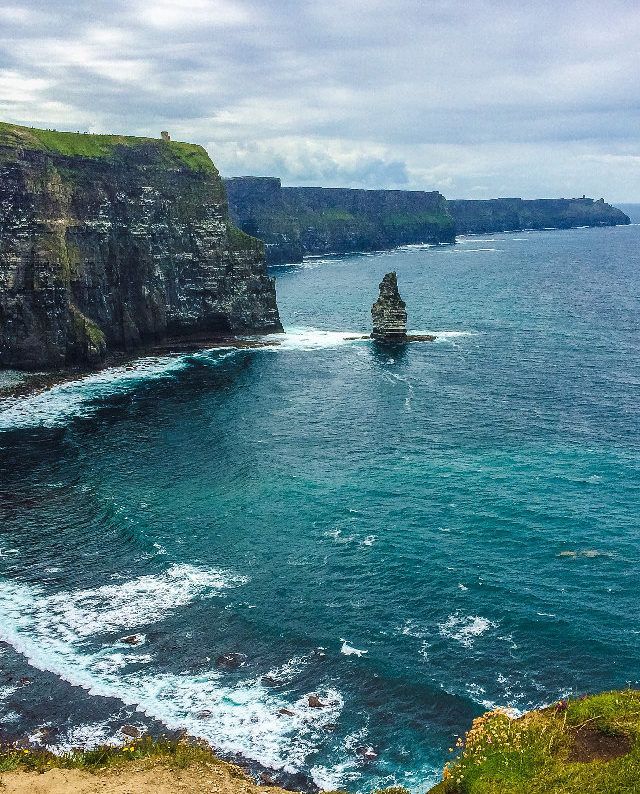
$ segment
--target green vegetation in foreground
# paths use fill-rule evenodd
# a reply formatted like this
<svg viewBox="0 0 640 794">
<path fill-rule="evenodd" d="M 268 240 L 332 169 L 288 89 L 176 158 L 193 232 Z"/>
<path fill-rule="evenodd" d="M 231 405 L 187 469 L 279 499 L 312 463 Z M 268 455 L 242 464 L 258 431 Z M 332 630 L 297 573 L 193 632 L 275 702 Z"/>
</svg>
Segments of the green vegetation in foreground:
<svg viewBox="0 0 640 794">
<path fill-rule="evenodd" d="M 562 701 L 553 707 L 529 713 L 518 719 L 513 719 L 501 710 L 490 712 L 475 720 L 464 741 L 459 740 L 457 757 L 445 767 L 443 781 L 431 790 L 431 794 L 640 794 L 640 690 L 610 692 L 569 701 Z"/>
<path fill-rule="evenodd" d="M 457 757 L 445 767 L 443 781 L 431 790 L 431 794 L 640 794 L 640 690 L 609 692 L 570 701 L 561 701 L 555 706 L 514 719 L 501 710 L 492 711 L 475 720 L 464 741 L 459 740 Z M 193 740 L 144 737 L 130 741 L 123 747 L 105 746 L 90 750 L 73 750 L 59 756 L 44 750 L 9 747 L 0 748 L 0 773 L 16 770 L 43 772 L 53 768 L 80 769 L 92 772 L 122 768 L 132 761 L 152 764 L 160 762 L 171 768 L 185 768 L 192 765 L 225 765 L 231 774 L 241 779 L 245 778 L 243 771 L 218 759 L 207 744 Z M 409 794 L 404 788 L 394 787 L 375 794 Z"/>
<path fill-rule="evenodd" d="M 195 144 L 141 137 L 116 135 L 103 135 L 88 133 L 63 132 L 27 127 L 0 122 L 0 147 L 22 148 L 53 153 L 70 157 L 81 157 L 100 160 L 110 160 L 117 159 L 122 150 L 152 145 L 163 160 L 169 164 L 181 165 L 193 171 L 205 172 L 217 175 L 217 171 L 205 149 Z"/>
<path fill-rule="evenodd" d="M 90 750 L 75 750 L 59 755 L 43 750 L 8 747 L 0 749 L 0 773 L 21 769 L 26 771 L 43 772 L 53 768 L 70 769 L 80 769 L 91 772 L 95 772 L 122 767 L 132 761 L 163 762 L 169 767 L 184 768 L 195 764 L 206 765 L 226 763 L 216 757 L 209 747 L 199 742 L 144 737 L 140 739 L 132 740 L 123 747 L 115 747 L 105 746 Z M 238 768 L 228 764 L 230 772 L 242 778 L 245 774 Z"/>
</svg>

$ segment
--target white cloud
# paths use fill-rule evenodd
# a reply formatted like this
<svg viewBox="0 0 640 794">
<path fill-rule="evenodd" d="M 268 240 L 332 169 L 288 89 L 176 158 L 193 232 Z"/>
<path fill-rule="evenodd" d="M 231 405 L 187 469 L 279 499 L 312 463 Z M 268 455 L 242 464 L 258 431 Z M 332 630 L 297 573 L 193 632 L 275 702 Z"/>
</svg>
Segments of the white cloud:
<svg viewBox="0 0 640 794">
<path fill-rule="evenodd" d="M 53 0 L 24 0 L 0 10 L 1 105 L 4 117 L 36 125 L 46 119 L 52 126 L 155 135 L 163 127 L 180 138 L 208 144 L 222 170 L 278 174 L 288 183 L 339 181 L 384 186 L 436 187 L 451 195 L 553 194 L 590 192 L 640 200 L 640 184 L 629 181 L 617 159 L 640 151 L 640 99 L 636 76 L 640 71 L 640 17 L 635 0 L 569 0 L 561 5 L 545 0 L 524 4 L 509 0 L 429 0 L 326 0 L 322 3 L 260 0 L 87 0 L 82 5 Z"/>
<path fill-rule="evenodd" d="M 11 6 L 7 5 L 0 8 L 0 21 L 14 25 L 21 26 L 43 22 L 47 16 L 41 13 L 23 6 Z"/>
<path fill-rule="evenodd" d="M 207 147 L 224 175 L 244 175 L 249 174 L 279 176 L 286 173 L 288 184 L 316 183 L 335 186 L 376 187 L 382 183 L 392 187 L 406 186 L 408 179 L 404 163 L 393 158 L 391 153 L 378 144 L 347 145 L 338 139 L 304 140 L 295 137 L 267 139 L 251 145 L 232 140 L 221 144 L 215 141 L 208 143 Z"/>
<path fill-rule="evenodd" d="M 141 22 L 148 24 L 152 26 L 174 32 L 181 29 L 199 27 L 227 27 L 247 24 L 252 21 L 250 12 L 238 3 L 225 0 L 143 0 L 134 5 L 135 12 Z"/>
<path fill-rule="evenodd" d="M 31 77 L 15 70 L 8 70 L 0 73 L 0 101 L 8 103 L 26 103 L 33 102 L 37 100 L 44 101 L 45 97 L 44 92 L 50 85 L 50 81 L 41 78 Z"/>
</svg>

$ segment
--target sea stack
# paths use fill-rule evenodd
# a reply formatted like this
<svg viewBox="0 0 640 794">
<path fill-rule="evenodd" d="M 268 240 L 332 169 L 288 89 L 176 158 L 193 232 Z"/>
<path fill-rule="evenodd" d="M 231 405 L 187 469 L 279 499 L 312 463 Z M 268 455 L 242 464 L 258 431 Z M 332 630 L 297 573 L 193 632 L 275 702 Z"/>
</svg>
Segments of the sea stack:
<svg viewBox="0 0 640 794">
<path fill-rule="evenodd" d="M 379 297 L 371 308 L 373 324 L 372 338 L 379 342 L 387 344 L 399 344 L 407 341 L 407 318 L 406 305 L 400 296 L 398 289 L 396 272 L 390 272 L 385 275 L 379 286 Z"/>
</svg>

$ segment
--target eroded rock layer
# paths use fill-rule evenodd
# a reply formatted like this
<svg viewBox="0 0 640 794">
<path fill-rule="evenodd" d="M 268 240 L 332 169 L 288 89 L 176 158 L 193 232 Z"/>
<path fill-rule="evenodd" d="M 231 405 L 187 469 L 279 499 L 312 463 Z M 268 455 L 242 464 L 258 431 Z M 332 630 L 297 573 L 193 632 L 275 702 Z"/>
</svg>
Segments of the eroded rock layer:
<svg viewBox="0 0 640 794">
<path fill-rule="evenodd" d="M 265 241 L 268 264 L 301 262 L 304 255 L 331 254 L 388 249 L 399 245 L 423 243 L 452 243 L 455 239 L 453 221 L 447 210 L 444 197 L 437 191 L 372 190 L 310 187 L 282 187 L 279 179 L 267 177 L 238 177 L 225 180 L 232 220 L 243 230 Z"/>
<path fill-rule="evenodd" d="M 447 208 L 454 219 L 457 234 L 476 233 L 486 233 L 526 229 L 569 228 L 583 226 L 612 226 L 629 224 L 630 220 L 625 213 L 600 199 L 596 201 L 591 198 L 584 197 L 567 199 L 546 199 L 526 200 L 519 198 L 501 198 L 485 200 L 447 200 Z"/>
<path fill-rule="evenodd" d="M 388 343 L 401 343 L 407 341 L 407 318 L 406 305 L 400 296 L 397 283 L 397 276 L 395 272 L 390 272 L 385 275 L 379 286 L 379 296 L 371 309 L 373 324 L 372 338 L 379 342 Z"/>
<path fill-rule="evenodd" d="M 75 363 L 100 365 L 108 349 L 130 349 L 164 339 L 281 331 L 273 283 L 266 273 L 262 243 L 230 225 L 222 180 L 205 151 L 199 146 L 163 140 L 53 132 L 0 124 L 0 366 L 30 369 L 63 367 Z"/>
</svg>

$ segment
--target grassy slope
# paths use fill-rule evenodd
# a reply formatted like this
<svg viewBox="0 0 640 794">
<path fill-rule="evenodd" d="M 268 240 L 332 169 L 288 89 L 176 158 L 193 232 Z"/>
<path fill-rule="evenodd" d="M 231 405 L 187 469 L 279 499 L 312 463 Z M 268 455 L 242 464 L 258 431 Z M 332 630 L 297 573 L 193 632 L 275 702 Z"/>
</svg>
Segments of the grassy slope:
<svg viewBox="0 0 640 794">
<path fill-rule="evenodd" d="M 554 707 L 529 713 L 519 719 L 512 719 L 501 711 L 490 712 L 477 719 L 457 751 L 457 756 L 445 768 L 444 780 L 431 790 L 431 794 L 640 794 L 640 691 L 627 690 L 606 693 L 561 703 Z M 172 769 L 183 769 L 192 766 L 220 765 L 238 779 L 237 794 L 246 780 L 241 771 L 218 760 L 208 747 L 198 742 L 143 739 L 131 740 L 124 748 L 107 747 L 55 756 L 45 751 L 24 750 L 11 747 L 0 753 L 0 774 L 17 771 L 44 772 L 51 769 L 77 769 L 98 773 L 106 771 L 126 777 L 130 769 L 161 764 Z M 403 788 L 387 789 L 385 794 L 407 794 Z"/>
<path fill-rule="evenodd" d="M 459 748 L 457 757 L 445 767 L 444 781 L 432 790 L 432 794 L 640 794 L 640 691 L 629 690 L 605 693 L 562 703 L 548 709 L 529 713 L 519 719 L 510 719 L 503 711 L 490 712 L 477 719 Z"/>
<path fill-rule="evenodd" d="M 94 771 L 123 768 L 131 761 L 167 761 L 181 769 L 195 763 L 220 763 L 209 748 L 199 743 L 162 739 L 154 740 L 148 737 L 142 739 L 132 740 L 123 747 L 101 747 L 91 750 L 74 750 L 58 756 L 44 750 L 33 750 L 15 747 L 9 747 L 0 752 L 0 773 L 18 770 L 41 772 L 54 768 Z"/>
<path fill-rule="evenodd" d="M 62 132 L 26 127 L 0 122 L 0 146 L 35 150 L 73 157 L 82 157 L 99 160 L 115 160 L 123 150 L 152 145 L 166 161 L 167 165 L 186 166 L 189 170 L 210 173 L 217 176 L 217 171 L 204 148 L 195 144 L 173 141 L 165 142 L 158 139 L 116 135 L 101 135 L 85 133 Z"/>
</svg>

